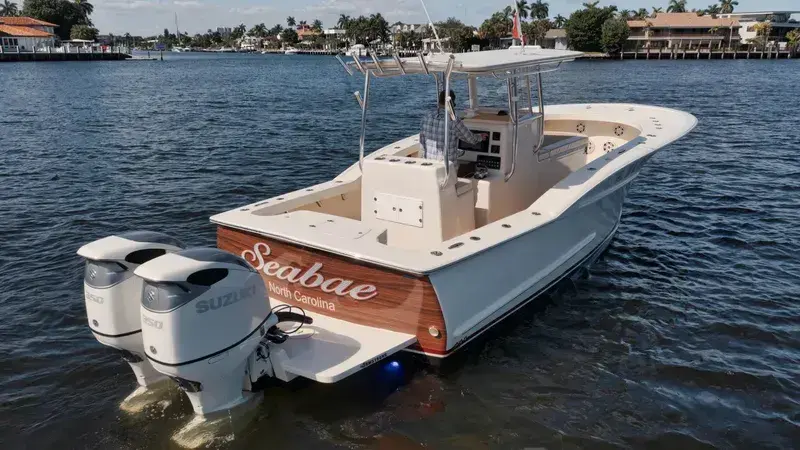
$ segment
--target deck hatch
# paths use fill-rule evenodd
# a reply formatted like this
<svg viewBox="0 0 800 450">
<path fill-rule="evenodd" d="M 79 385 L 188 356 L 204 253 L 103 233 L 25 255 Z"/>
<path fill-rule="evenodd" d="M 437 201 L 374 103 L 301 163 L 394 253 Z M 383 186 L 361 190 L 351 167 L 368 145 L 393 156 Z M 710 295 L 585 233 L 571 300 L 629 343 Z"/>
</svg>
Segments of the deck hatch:
<svg viewBox="0 0 800 450">
<path fill-rule="evenodd" d="M 423 201 L 418 199 L 383 193 L 376 193 L 374 197 L 375 206 L 374 211 L 378 219 L 402 224 L 420 228 L 424 226 L 423 217 Z"/>
</svg>

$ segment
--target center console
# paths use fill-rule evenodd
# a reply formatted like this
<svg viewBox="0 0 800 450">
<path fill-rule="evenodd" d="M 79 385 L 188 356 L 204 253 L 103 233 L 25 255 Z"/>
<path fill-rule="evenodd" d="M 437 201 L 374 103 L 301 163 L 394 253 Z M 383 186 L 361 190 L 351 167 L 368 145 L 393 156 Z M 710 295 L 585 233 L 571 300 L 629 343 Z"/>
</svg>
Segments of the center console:
<svg viewBox="0 0 800 450">
<path fill-rule="evenodd" d="M 459 139 L 458 147 L 462 153 L 458 159 L 461 164 L 471 168 L 470 172 L 474 174 L 478 167 L 483 167 L 491 171 L 500 171 L 504 170 L 503 161 L 506 147 L 511 144 L 509 138 L 512 133 L 509 129 L 511 123 L 508 117 L 502 111 L 494 114 L 481 113 L 463 120 L 465 125 L 475 134 L 486 135 L 487 139 L 474 144 Z"/>
</svg>

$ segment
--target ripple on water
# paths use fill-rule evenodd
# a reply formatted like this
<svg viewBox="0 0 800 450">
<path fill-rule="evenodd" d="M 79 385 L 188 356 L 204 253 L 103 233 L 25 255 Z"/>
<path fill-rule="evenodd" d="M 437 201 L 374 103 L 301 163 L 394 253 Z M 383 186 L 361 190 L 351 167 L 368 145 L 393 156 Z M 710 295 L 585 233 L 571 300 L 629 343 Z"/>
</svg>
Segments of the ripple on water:
<svg viewBox="0 0 800 450">
<path fill-rule="evenodd" d="M 555 294 L 525 309 L 442 367 L 430 368 L 409 360 L 402 380 L 385 380 L 370 371 L 333 387 L 301 382 L 269 388 L 253 425 L 215 442 L 215 448 L 259 448 L 268 435 L 273 448 L 420 448 L 791 448 L 800 442 L 800 288 L 798 284 L 800 229 L 799 127 L 785 99 L 800 96 L 796 61 L 718 61 L 575 63 L 545 77 L 548 103 L 617 102 L 647 103 L 687 110 L 701 121 L 696 131 L 653 158 L 631 190 L 617 237 L 586 279 L 564 285 Z M 5 447 L 167 448 L 170 437 L 191 419 L 191 407 L 183 396 L 143 416 L 122 415 L 118 405 L 136 386 L 126 366 L 87 333 L 82 302 L 81 262 L 74 253 L 81 244 L 114 232 L 136 229 L 165 230 L 192 245 L 215 245 L 209 215 L 334 177 L 356 160 L 360 115 L 351 97 L 361 80 L 344 76 L 334 59 L 294 57 L 172 55 L 163 63 L 0 65 L 0 178 L 3 188 L 0 198 L 0 306 L 0 439 Z M 432 81 L 377 80 L 367 145 L 371 149 L 410 135 L 417 126 L 420 108 L 436 98 Z M 489 82 L 481 101 L 497 104 L 504 87 Z"/>
</svg>

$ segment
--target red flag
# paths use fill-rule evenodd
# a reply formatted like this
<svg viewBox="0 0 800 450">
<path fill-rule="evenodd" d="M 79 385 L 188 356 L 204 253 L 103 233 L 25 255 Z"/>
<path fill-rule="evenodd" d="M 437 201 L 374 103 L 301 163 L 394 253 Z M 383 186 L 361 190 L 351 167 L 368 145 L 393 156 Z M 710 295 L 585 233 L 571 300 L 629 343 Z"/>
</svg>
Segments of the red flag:
<svg viewBox="0 0 800 450">
<path fill-rule="evenodd" d="M 520 41 L 524 48 L 525 43 L 524 36 L 522 32 L 521 23 L 518 9 L 516 10 L 514 15 L 513 22 L 512 37 Z"/>
</svg>

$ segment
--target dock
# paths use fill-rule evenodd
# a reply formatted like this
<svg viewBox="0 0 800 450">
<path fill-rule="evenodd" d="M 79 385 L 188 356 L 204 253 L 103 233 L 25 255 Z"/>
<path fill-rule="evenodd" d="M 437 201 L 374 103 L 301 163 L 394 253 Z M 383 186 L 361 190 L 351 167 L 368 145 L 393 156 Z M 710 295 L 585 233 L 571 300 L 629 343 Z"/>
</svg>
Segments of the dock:
<svg viewBox="0 0 800 450">
<path fill-rule="evenodd" d="M 748 50 L 722 48 L 722 49 L 697 48 L 693 49 L 681 48 L 674 47 L 672 48 L 641 48 L 633 50 L 625 50 L 613 58 L 620 59 L 666 60 L 705 59 L 790 59 L 799 57 L 800 53 L 795 53 L 789 50 L 780 50 L 772 48 L 760 50 L 746 49 Z"/>
<path fill-rule="evenodd" d="M 334 56 L 339 54 L 344 51 L 341 49 L 328 49 L 324 50 L 314 49 L 296 49 L 296 54 L 305 55 L 323 55 Z M 413 57 L 417 55 L 416 51 L 408 50 L 400 50 L 398 52 L 400 57 Z M 285 50 L 281 49 L 266 49 L 261 52 L 268 54 L 285 54 Z"/>
<path fill-rule="evenodd" d="M 62 47 L 41 49 L 30 51 L 20 51 L 17 47 L 16 51 L 11 52 L 5 51 L 0 46 L 0 62 L 25 62 L 48 61 L 118 61 L 133 58 L 127 48 L 120 47 L 108 48 L 66 48 Z"/>
</svg>

